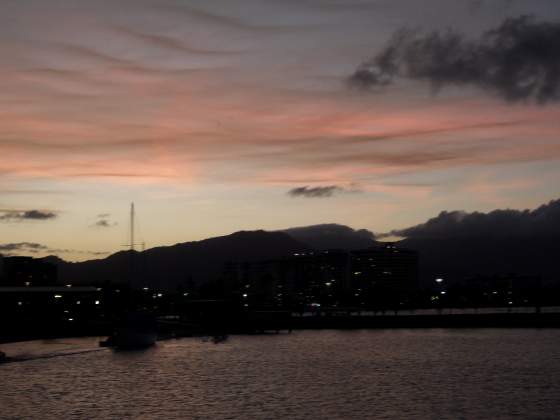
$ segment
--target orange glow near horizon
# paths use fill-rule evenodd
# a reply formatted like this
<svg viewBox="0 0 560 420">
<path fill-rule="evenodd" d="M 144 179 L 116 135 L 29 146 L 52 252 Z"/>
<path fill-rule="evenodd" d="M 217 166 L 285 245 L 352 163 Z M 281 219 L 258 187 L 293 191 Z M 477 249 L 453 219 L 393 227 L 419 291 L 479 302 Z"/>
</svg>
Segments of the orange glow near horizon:
<svg viewBox="0 0 560 420">
<path fill-rule="evenodd" d="M 0 88 L 2 92 L 0 118 L 0 209 L 48 209 L 58 212 L 56 220 L 0 224 L 4 243 L 37 242 L 40 237 L 50 238 L 51 249 L 113 251 L 118 248 L 126 203 L 137 200 L 148 216 L 146 229 L 155 246 L 251 228 L 276 229 L 313 223 L 334 222 L 379 232 L 414 225 L 444 209 L 489 210 L 498 206 L 529 208 L 556 197 L 560 155 L 558 102 L 543 106 L 527 103 L 511 105 L 480 90 L 452 87 L 434 95 L 425 84 L 411 81 L 372 92 L 352 91 L 345 82 L 354 69 L 382 45 L 398 27 L 411 24 L 429 28 L 456 27 L 475 35 L 503 20 L 503 9 L 467 18 L 460 8 L 441 1 L 434 16 L 418 13 L 420 6 L 357 3 L 322 6 L 317 2 L 262 2 L 248 15 L 243 0 L 184 6 L 150 0 L 126 0 L 113 4 L 84 1 L 44 3 L 35 0 L 7 4 L 0 19 Z M 338 192 L 329 198 L 292 197 L 286 192 L 302 186 L 334 186 Z M 96 214 L 120 214 L 107 229 L 94 229 Z M 83 259 L 93 255 L 67 252 L 68 258 Z"/>
</svg>

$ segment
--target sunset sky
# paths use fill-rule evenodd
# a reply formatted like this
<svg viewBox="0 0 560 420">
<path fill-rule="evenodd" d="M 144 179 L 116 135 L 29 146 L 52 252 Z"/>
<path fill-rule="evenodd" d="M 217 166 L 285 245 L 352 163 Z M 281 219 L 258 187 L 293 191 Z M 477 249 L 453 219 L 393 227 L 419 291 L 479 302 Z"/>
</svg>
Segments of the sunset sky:
<svg viewBox="0 0 560 420">
<path fill-rule="evenodd" d="M 531 14 L 538 21 L 560 22 L 559 0 L 199 0 L 0 0 L 0 244 L 36 243 L 36 255 L 55 253 L 68 260 L 99 258 L 103 252 L 116 252 L 127 241 L 129 204 L 136 202 L 139 236 L 150 247 L 207 238 L 240 230 L 264 229 L 271 230 L 321 223 L 338 223 L 379 233 L 415 225 L 444 210 L 487 211 L 498 208 L 532 208 L 560 196 L 560 103 L 554 100 L 542 105 L 530 100 L 512 103 L 477 86 L 455 85 L 437 92 L 421 80 L 405 79 L 378 90 L 353 89 L 347 81 L 361 64 L 373 56 L 403 27 L 427 31 L 451 28 L 474 40 L 509 17 Z"/>
</svg>

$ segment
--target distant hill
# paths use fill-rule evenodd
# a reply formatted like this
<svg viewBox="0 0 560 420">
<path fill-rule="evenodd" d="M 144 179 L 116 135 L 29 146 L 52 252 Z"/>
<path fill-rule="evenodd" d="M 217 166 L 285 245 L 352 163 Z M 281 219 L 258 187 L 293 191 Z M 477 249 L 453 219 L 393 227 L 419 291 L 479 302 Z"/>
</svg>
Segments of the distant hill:
<svg viewBox="0 0 560 420">
<path fill-rule="evenodd" d="M 147 284 L 161 288 L 174 289 L 179 285 L 189 282 L 200 284 L 216 278 L 222 273 L 224 264 L 229 261 L 251 261 L 274 258 L 291 255 L 296 252 L 306 251 L 311 248 L 282 232 L 268 232 L 260 230 L 236 232 L 230 235 L 193 242 L 180 243 L 172 246 L 157 247 L 143 252 L 129 251 L 121 251 L 103 259 L 74 263 L 70 263 L 48 257 L 59 266 L 59 281 L 64 284 L 85 284 L 109 282 L 127 282 L 130 277 L 134 278 L 133 284 L 138 287 Z"/>
<path fill-rule="evenodd" d="M 424 223 L 391 233 L 406 237 L 399 246 L 419 251 L 419 272 L 421 281 L 428 286 L 437 277 L 445 277 L 451 281 L 479 274 L 484 275 L 504 274 L 539 275 L 548 283 L 560 283 L 560 266 L 558 259 L 560 244 L 560 199 L 544 205 L 534 210 L 496 210 L 489 213 L 443 212 Z M 59 266 L 59 278 L 62 283 L 83 283 L 126 282 L 134 270 L 137 287 L 144 282 L 163 288 L 172 288 L 185 283 L 202 284 L 221 275 L 225 261 L 253 261 L 288 256 L 300 251 L 331 249 L 361 249 L 376 245 L 375 236 L 369 230 L 356 230 L 339 224 L 323 224 L 311 226 L 292 228 L 274 232 L 260 231 L 243 231 L 220 237 L 150 249 L 143 252 L 121 251 L 104 259 L 75 263 L 67 263 L 56 257 L 46 257 Z"/>
<path fill-rule="evenodd" d="M 513 273 L 524 275 L 539 275 L 547 283 L 560 283 L 560 266 L 558 262 L 560 246 L 560 200 L 554 200 L 533 210 L 495 210 L 488 213 L 456 211 L 444 211 L 424 223 L 391 233 L 408 238 L 400 242 L 401 246 L 418 250 L 420 255 L 420 274 L 422 279 L 428 282 L 435 277 L 446 276 L 457 279 L 478 274 L 488 275 Z"/>
<path fill-rule="evenodd" d="M 442 237 L 432 238 L 410 238 L 397 243 L 402 247 L 417 250 L 419 254 L 419 272 L 422 283 L 428 286 L 435 278 L 444 277 L 452 282 L 466 277 L 479 275 L 511 274 L 540 276 L 545 283 L 560 283 L 560 266 L 558 262 L 559 248 L 559 238 L 550 236 L 532 237 L 478 237 L 446 238 Z"/>
<path fill-rule="evenodd" d="M 365 229 L 355 230 L 347 226 L 336 224 L 320 224 L 311 226 L 291 228 L 281 231 L 286 233 L 295 239 L 307 245 L 311 248 L 318 250 L 333 249 L 346 249 L 348 250 L 368 248 L 376 244 L 375 237 L 373 233 Z"/>
</svg>

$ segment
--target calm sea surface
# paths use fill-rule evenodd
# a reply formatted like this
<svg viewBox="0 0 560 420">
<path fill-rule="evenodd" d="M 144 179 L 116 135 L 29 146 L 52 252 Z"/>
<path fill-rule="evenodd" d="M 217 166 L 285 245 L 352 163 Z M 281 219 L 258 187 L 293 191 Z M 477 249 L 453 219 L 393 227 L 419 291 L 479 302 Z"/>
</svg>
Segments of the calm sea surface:
<svg viewBox="0 0 560 420">
<path fill-rule="evenodd" d="M 560 330 L 511 329 L 465 330 L 417 330 L 297 331 L 290 335 L 234 336 L 218 344 L 197 337 L 161 342 L 154 348 L 139 352 L 117 352 L 96 347 L 97 339 L 73 339 L 4 344 L 0 348 L 10 356 L 18 356 L 29 360 L 0 365 L 0 418 L 156 419 L 281 419 L 510 419 L 560 419 Z"/>
</svg>

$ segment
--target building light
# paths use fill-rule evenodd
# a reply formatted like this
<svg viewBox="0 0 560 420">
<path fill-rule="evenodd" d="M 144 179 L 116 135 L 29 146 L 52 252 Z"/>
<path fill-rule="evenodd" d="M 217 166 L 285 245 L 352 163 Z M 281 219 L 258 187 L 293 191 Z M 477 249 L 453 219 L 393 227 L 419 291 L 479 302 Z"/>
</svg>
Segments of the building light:
<svg viewBox="0 0 560 420">
<path fill-rule="evenodd" d="M 326 281 L 325 286 L 330 287 L 332 283 L 331 282 L 327 282 Z"/>
<path fill-rule="evenodd" d="M 443 278 L 437 278 L 435 279 L 436 283 L 440 283 L 443 282 Z"/>
<path fill-rule="evenodd" d="M 441 291 L 440 293 L 443 295 L 447 294 L 446 293 L 446 291 Z"/>
<path fill-rule="evenodd" d="M 72 284 L 66 284 L 67 289 L 68 288 L 72 287 Z"/>
<path fill-rule="evenodd" d="M 162 293 L 158 293 L 157 296 L 157 297 L 161 297 L 164 295 Z"/>
<path fill-rule="evenodd" d="M 144 292 L 145 291 L 148 291 L 150 289 L 147 287 L 143 287 Z"/>
<path fill-rule="evenodd" d="M 359 275 L 362 273 L 360 271 L 356 271 L 355 273 L 354 271 L 354 275 Z"/>
<path fill-rule="evenodd" d="M 81 301 L 77 300 L 79 301 L 76 301 L 76 304 L 79 305 L 81 304 Z"/>
<path fill-rule="evenodd" d="M 72 318 L 68 318 L 68 321 L 72 321 L 75 319 Z"/>
<path fill-rule="evenodd" d="M 31 285 L 31 282 L 25 282 L 25 286 L 28 287 Z"/>
<path fill-rule="evenodd" d="M 189 294 L 190 293 L 187 292 L 183 293 L 183 296 L 188 296 Z"/>
<path fill-rule="evenodd" d="M 244 297 L 245 298 L 249 297 L 248 296 L 248 294 L 245 293 L 241 295 Z"/>
<path fill-rule="evenodd" d="M 59 299 L 62 298 L 62 295 L 57 294 L 55 295 L 54 296 L 55 299 Z"/>
<path fill-rule="evenodd" d="M 94 304 L 95 302 L 95 305 L 99 305 L 100 303 L 100 301 L 99 300 L 95 300 Z"/>
<path fill-rule="evenodd" d="M 22 306 L 23 304 L 23 302 L 19 301 L 18 302 L 18 306 Z"/>
</svg>

